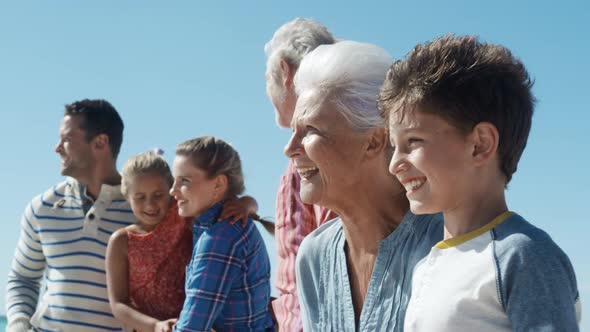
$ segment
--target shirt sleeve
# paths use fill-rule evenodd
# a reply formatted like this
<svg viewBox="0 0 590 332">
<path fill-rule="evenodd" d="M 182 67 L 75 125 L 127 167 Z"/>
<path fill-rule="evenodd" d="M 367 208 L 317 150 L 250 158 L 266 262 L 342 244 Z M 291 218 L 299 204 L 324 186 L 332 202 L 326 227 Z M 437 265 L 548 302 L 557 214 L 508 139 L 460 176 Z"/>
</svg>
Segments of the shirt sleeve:
<svg viewBox="0 0 590 332">
<path fill-rule="evenodd" d="M 196 243 L 190 263 L 187 269 L 186 279 L 186 299 L 179 320 L 175 326 L 175 331 L 197 331 L 210 332 L 226 301 L 234 280 L 244 273 L 243 271 L 245 256 L 245 236 L 234 230 L 226 223 L 214 225 L 211 229 L 203 233 Z"/>
<path fill-rule="evenodd" d="M 33 212 L 33 202 L 27 206 L 21 220 L 21 224 L 20 235 L 12 262 L 10 271 L 8 277 L 6 301 L 7 331 L 20 331 L 24 325 L 29 326 L 29 321 L 34 312 L 37 305 L 41 278 L 42 278 L 46 267 L 46 261 L 43 252 L 39 232 L 38 222 Z"/>
<path fill-rule="evenodd" d="M 512 325 L 513 331 L 579 331 L 579 295 L 573 268 L 567 256 L 544 232 L 541 236 L 514 236 L 513 240 L 503 241 L 497 247 L 497 261 L 500 273 L 501 301 Z"/>
</svg>

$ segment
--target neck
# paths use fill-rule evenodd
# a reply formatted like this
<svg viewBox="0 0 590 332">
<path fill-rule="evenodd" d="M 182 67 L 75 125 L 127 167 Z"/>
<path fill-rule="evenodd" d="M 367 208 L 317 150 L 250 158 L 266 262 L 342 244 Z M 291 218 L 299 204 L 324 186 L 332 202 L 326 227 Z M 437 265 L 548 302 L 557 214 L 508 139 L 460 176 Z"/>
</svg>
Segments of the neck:
<svg viewBox="0 0 590 332">
<path fill-rule="evenodd" d="M 409 203 L 401 186 L 387 171 L 387 167 L 381 167 L 368 172 L 361 172 L 361 174 L 370 174 L 361 178 L 351 189 L 347 191 L 344 199 L 330 208 L 338 214 L 341 218 L 346 240 L 345 250 L 350 287 L 356 322 L 358 323 L 364 304 L 381 241 L 396 229 L 409 209 Z"/>
<path fill-rule="evenodd" d="M 387 173 L 376 176 L 369 172 L 372 176 L 366 177 L 362 183 L 355 185 L 354 190 L 348 191 L 346 197 L 331 209 L 339 215 L 342 221 L 347 243 L 347 251 L 354 256 L 358 254 L 369 253 L 376 254 L 381 241 L 391 233 L 398 226 L 409 209 L 409 204 L 404 192 L 394 178 Z"/>
<path fill-rule="evenodd" d="M 121 182 L 121 177 L 116 168 L 114 163 L 108 167 L 102 167 L 98 166 L 86 177 L 79 178 L 77 179 L 79 182 L 87 187 L 87 194 L 93 199 L 97 199 L 100 193 L 101 188 L 103 184 L 112 185 L 119 185 Z"/>
<path fill-rule="evenodd" d="M 224 201 L 224 199 L 222 199 L 215 202 L 206 208 L 203 209 L 201 213 L 200 211 L 197 216 L 193 217 L 192 218 L 196 221 L 201 220 L 206 222 L 210 222 L 212 220 L 208 219 L 215 216 L 212 216 L 213 211 L 210 213 L 206 213 L 212 208 L 218 204 Z M 220 211 L 221 211 L 221 209 L 217 210 Z M 201 219 L 206 218 L 203 220 Z"/>
<path fill-rule="evenodd" d="M 468 197 L 459 205 L 455 208 L 443 212 L 444 218 L 444 240 L 456 237 L 473 231 L 487 224 L 502 213 L 508 210 L 505 199 L 503 187 L 490 190 L 491 185 L 476 192 L 471 192 Z M 496 184 L 494 187 L 498 187 Z"/>
</svg>

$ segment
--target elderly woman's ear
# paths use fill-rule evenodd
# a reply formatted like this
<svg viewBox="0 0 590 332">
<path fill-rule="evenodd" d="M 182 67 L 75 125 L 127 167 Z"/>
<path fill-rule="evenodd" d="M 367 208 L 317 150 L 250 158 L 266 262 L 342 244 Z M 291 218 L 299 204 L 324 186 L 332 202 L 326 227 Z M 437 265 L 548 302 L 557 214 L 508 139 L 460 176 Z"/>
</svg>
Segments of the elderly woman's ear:
<svg viewBox="0 0 590 332">
<path fill-rule="evenodd" d="M 375 128 L 370 130 L 370 133 L 368 134 L 366 148 L 366 154 L 367 158 L 383 158 L 384 152 L 385 154 L 389 146 L 389 139 L 386 128 Z"/>
</svg>

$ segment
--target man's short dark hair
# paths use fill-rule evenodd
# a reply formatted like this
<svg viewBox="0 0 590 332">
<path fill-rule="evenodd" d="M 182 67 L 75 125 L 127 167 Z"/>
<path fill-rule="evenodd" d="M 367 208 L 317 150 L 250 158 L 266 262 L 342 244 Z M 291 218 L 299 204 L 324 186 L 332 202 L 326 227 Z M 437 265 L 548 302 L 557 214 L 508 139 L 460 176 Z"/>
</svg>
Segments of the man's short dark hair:
<svg viewBox="0 0 590 332">
<path fill-rule="evenodd" d="M 103 134 L 107 135 L 109 139 L 109 144 L 114 160 L 118 156 L 122 142 L 124 125 L 122 120 L 115 108 L 107 100 L 97 99 L 86 99 L 74 102 L 65 106 L 65 115 L 78 116 L 83 119 L 81 126 L 85 132 L 87 141 L 89 141 L 98 135 Z"/>
<path fill-rule="evenodd" d="M 479 122 L 488 122 L 494 125 L 499 133 L 498 153 L 501 171 L 505 175 L 507 184 L 516 170 L 518 162 L 526 145 L 531 126 L 535 100 L 531 90 L 533 84 L 522 62 L 513 56 L 507 48 L 497 45 L 482 43 L 474 36 L 462 36 L 446 35 L 429 42 L 418 45 L 402 60 L 396 62 L 391 66 L 379 96 L 378 103 L 383 117 L 387 122 L 394 113 L 398 121 L 409 112 L 419 110 L 440 116 L 464 132 L 470 132 Z"/>
</svg>

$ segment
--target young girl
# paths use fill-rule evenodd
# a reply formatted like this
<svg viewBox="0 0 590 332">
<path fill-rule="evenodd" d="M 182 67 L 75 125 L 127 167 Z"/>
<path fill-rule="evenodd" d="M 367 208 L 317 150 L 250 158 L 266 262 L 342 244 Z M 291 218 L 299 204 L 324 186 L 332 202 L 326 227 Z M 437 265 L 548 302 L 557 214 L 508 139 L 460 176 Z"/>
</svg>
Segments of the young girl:
<svg viewBox="0 0 590 332">
<path fill-rule="evenodd" d="M 249 217 L 245 227 L 225 222 L 216 222 L 221 212 L 221 207 L 224 201 L 245 191 L 239 155 L 228 143 L 213 137 L 201 137 L 178 145 L 173 167 L 174 183 L 170 193 L 177 199 L 179 215 L 194 218 L 193 238 L 195 243 L 186 278 L 186 299 L 179 319 L 173 331 L 208 331 L 212 329 L 219 331 L 274 331 L 273 322 L 268 308 L 270 293 L 270 265 L 266 248 L 260 234 Z"/>
<path fill-rule="evenodd" d="M 170 331 L 178 318 L 184 302 L 185 269 L 192 253 L 192 221 L 179 216 L 176 202 L 169 194 L 173 180 L 168 163 L 152 151 L 135 156 L 128 160 L 123 169 L 121 190 L 129 202 L 138 223 L 116 231 L 111 237 L 107 249 L 106 265 L 109 299 L 113 314 L 128 327 L 141 331 Z M 230 204 L 230 212 L 247 215 L 250 211 L 256 209 L 256 201 L 248 197 L 237 203 Z"/>
</svg>

